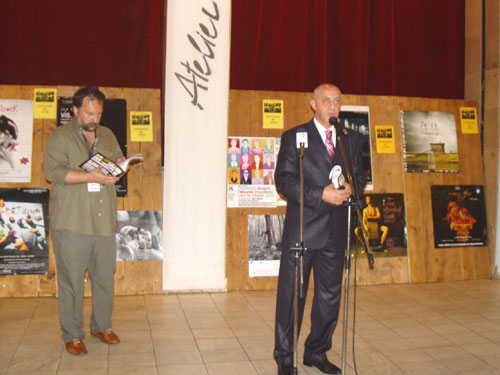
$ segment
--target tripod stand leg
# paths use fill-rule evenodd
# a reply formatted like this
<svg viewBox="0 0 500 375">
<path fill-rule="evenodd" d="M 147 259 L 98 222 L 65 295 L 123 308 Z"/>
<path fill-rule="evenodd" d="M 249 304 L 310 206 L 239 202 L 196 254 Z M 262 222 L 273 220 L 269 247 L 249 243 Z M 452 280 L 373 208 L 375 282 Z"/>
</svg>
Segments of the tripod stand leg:
<svg viewBox="0 0 500 375">
<path fill-rule="evenodd" d="M 350 259 L 350 255 L 348 250 L 346 252 L 345 267 L 345 271 L 344 294 L 344 306 L 343 329 L 342 352 L 342 367 L 341 365 L 342 374 L 345 374 L 346 353 L 347 345 L 348 316 L 349 294 L 349 281 Z"/>
<path fill-rule="evenodd" d="M 296 255 L 295 258 L 294 293 L 294 308 L 293 331 L 293 362 L 294 374 L 297 374 L 297 354 L 298 332 L 298 320 L 299 300 L 298 295 L 299 297 L 300 267 L 300 259 L 298 255 Z"/>
</svg>

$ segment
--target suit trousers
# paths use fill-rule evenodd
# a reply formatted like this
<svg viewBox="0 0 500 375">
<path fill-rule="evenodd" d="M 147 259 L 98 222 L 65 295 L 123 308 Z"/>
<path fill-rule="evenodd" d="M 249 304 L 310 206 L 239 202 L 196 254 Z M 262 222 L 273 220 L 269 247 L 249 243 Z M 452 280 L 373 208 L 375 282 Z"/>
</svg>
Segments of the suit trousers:
<svg viewBox="0 0 500 375">
<path fill-rule="evenodd" d="M 82 339 L 86 336 L 83 330 L 83 305 L 85 274 L 87 269 L 91 281 L 92 299 L 92 313 L 90 323 L 90 330 L 99 332 L 111 327 L 111 317 L 113 305 L 114 285 L 114 273 L 116 265 L 116 243 L 115 236 L 101 236 L 87 235 L 65 230 L 53 230 L 52 235 L 56 263 L 59 298 L 59 310 L 60 324 L 63 332 L 61 338 L 65 342 L 78 338 Z"/>
<path fill-rule="evenodd" d="M 302 321 L 306 296 L 311 269 L 314 269 L 314 294 L 311 313 L 311 330 L 305 342 L 305 350 L 304 355 L 310 358 L 324 358 L 327 351 L 331 349 L 332 343 L 332 336 L 338 320 L 339 311 L 342 289 L 342 281 L 345 251 L 331 248 L 305 251 L 303 259 L 304 283 L 304 298 L 299 300 L 298 321 L 298 328 L 299 334 Z M 294 289 L 294 268 L 295 261 L 294 254 L 285 249 L 282 253 L 278 283 L 275 328 L 275 342 L 274 357 L 279 366 L 288 366 L 293 364 L 293 333 Z"/>
</svg>

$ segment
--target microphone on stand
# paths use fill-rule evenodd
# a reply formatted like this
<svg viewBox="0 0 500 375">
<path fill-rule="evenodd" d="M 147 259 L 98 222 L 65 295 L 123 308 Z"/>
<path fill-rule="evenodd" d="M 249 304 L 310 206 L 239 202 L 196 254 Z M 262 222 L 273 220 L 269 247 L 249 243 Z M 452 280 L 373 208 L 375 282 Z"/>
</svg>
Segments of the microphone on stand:
<svg viewBox="0 0 500 375">
<path fill-rule="evenodd" d="M 336 134 L 340 136 L 349 134 L 348 133 L 348 130 L 341 124 L 337 117 L 333 117 L 333 116 L 329 118 L 329 121 L 330 125 L 334 126 L 336 131 Z"/>
<path fill-rule="evenodd" d="M 296 138 L 296 146 L 300 151 L 300 155 L 303 156 L 304 154 L 304 149 L 309 147 L 308 146 L 308 134 L 306 130 L 302 128 L 297 129 Z"/>
<path fill-rule="evenodd" d="M 308 148 L 308 134 L 306 130 L 302 128 L 300 128 L 297 130 L 296 137 L 296 147 L 299 148 L 301 147 L 301 143 L 304 148 Z"/>
</svg>

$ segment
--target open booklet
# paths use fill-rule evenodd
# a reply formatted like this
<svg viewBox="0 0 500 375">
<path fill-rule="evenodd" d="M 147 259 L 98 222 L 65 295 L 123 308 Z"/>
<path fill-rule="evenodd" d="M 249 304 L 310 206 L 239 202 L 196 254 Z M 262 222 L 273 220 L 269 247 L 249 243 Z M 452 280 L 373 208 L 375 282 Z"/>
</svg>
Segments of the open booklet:
<svg viewBox="0 0 500 375">
<path fill-rule="evenodd" d="M 124 175 L 127 172 L 129 165 L 138 162 L 143 161 L 144 158 L 139 154 L 134 155 L 130 157 L 119 163 L 115 163 L 110 159 L 99 153 L 96 153 L 79 166 L 89 172 L 98 167 L 102 167 L 101 172 L 104 174 L 109 176 L 120 177 Z"/>
</svg>

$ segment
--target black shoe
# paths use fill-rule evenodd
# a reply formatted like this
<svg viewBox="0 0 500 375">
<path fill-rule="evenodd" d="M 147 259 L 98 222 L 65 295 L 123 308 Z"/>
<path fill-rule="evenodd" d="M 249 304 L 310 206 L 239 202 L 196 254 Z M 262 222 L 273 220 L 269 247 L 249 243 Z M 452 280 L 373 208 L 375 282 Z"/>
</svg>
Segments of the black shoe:
<svg viewBox="0 0 500 375">
<path fill-rule="evenodd" d="M 278 371 L 278 375 L 295 375 L 294 371 L 294 367 L 290 365 L 286 365 L 282 366 L 279 366 Z"/>
<path fill-rule="evenodd" d="M 304 358 L 303 364 L 307 366 L 313 366 L 317 368 L 322 372 L 328 374 L 332 374 L 341 375 L 342 372 L 341 369 L 326 359 L 327 358 L 321 359 L 312 359 Z"/>
</svg>

